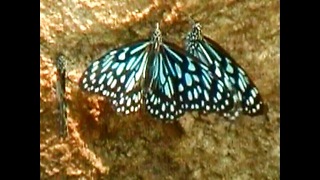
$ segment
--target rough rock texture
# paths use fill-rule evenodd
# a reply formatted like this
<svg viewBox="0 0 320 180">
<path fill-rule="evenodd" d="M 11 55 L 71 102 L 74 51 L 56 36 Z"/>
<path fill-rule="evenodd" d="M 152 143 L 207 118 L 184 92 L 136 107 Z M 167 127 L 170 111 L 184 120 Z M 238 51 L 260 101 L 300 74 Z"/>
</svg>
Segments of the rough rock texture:
<svg viewBox="0 0 320 180">
<path fill-rule="evenodd" d="M 41 0 L 40 5 L 40 122 L 40 179 L 240 179 L 279 179 L 280 141 L 279 59 L 280 53 L 279 47 L 280 41 L 279 1 L 271 0 L 244 0 L 240 1 L 230 0 L 141 1 L 117 0 L 69 0 L 55 1 Z M 156 22 L 160 22 L 163 38 L 182 47 L 183 39 L 190 28 L 190 17 L 203 25 L 203 33 L 216 41 L 227 50 L 248 73 L 257 86 L 270 109 L 265 116 L 250 117 L 243 116 L 233 123 L 213 114 L 206 117 L 193 118 L 189 113 L 180 123 L 166 124 L 155 121 L 143 112 L 128 116 L 117 115 L 110 107 L 105 98 L 81 92 L 76 84 L 85 67 L 93 60 L 112 48 L 141 39 L 148 38 Z M 60 51 L 69 59 L 67 63 L 68 79 L 67 88 L 69 135 L 66 139 L 59 138 L 57 106 L 57 99 L 55 93 L 56 71 L 53 60 Z"/>
</svg>

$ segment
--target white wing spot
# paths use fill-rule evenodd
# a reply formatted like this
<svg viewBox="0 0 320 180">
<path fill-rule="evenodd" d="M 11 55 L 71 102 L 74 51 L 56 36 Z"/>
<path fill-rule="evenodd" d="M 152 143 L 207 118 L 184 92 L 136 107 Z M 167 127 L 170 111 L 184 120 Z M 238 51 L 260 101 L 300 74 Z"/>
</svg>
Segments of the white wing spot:
<svg viewBox="0 0 320 180">
<path fill-rule="evenodd" d="M 87 89 L 88 88 L 88 84 L 84 84 L 84 89 Z"/>
<path fill-rule="evenodd" d="M 229 77 L 230 80 L 232 84 L 235 84 L 235 79 L 233 77 Z"/>
<path fill-rule="evenodd" d="M 219 101 L 220 99 L 221 101 L 222 97 L 220 93 L 218 91 L 216 95 Z"/>
<path fill-rule="evenodd" d="M 203 92 L 202 91 L 199 85 L 197 87 L 199 93 Z"/>
<path fill-rule="evenodd" d="M 118 57 L 119 60 L 124 60 L 126 56 L 126 51 L 125 51 L 121 53 Z"/>
<path fill-rule="evenodd" d="M 180 83 L 178 87 L 179 91 L 182 92 L 183 92 L 184 88 L 182 84 Z"/>
<path fill-rule="evenodd" d="M 198 82 L 201 80 L 197 77 L 199 76 L 193 75 L 194 80 L 197 82 Z"/>
<path fill-rule="evenodd" d="M 163 103 L 161 108 L 164 113 L 165 110 L 165 103 L 164 105 Z"/>
<path fill-rule="evenodd" d="M 195 67 L 192 62 L 189 62 L 188 67 L 189 70 L 191 71 L 195 71 L 196 70 Z"/>
<path fill-rule="evenodd" d="M 215 70 L 215 74 L 220 78 L 221 78 L 221 73 L 219 69 L 217 67 Z"/>
<path fill-rule="evenodd" d="M 112 82 L 113 78 L 111 76 L 107 82 L 107 84 L 109 87 Z"/>
<path fill-rule="evenodd" d="M 238 83 L 242 92 L 245 92 L 244 86 L 241 80 L 239 78 Z"/>
<path fill-rule="evenodd" d="M 83 85 L 84 84 L 87 82 L 87 78 L 84 78 L 82 81 Z"/>
<path fill-rule="evenodd" d="M 249 100 L 252 106 L 254 104 L 254 100 L 252 96 L 251 97 L 250 95 Z"/>
<path fill-rule="evenodd" d="M 175 67 L 179 80 L 182 76 L 181 70 L 178 64 L 176 63 L 175 62 Z"/>
<path fill-rule="evenodd" d="M 113 56 L 115 53 L 116 55 L 116 52 L 118 51 L 114 50 L 109 53 L 109 54 Z"/>
<path fill-rule="evenodd" d="M 255 97 L 257 96 L 255 95 L 257 95 L 253 89 L 251 91 L 252 96 Z"/>
<path fill-rule="evenodd" d="M 188 91 L 188 99 L 191 101 L 193 98 L 191 91 Z"/>
<path fill-rule="evenodd" d="M 124 102 L 124 98 L 121 98 L 119 102 L 119 103 L 121 106 Z"/>
<path fill-rule="evenodd" d="M 185 73 L 185 77 L 186 83 L 189 87 L 190 86 L 192 85 L 192 79 L 189 73 Z"/>
<path fill-rule="evenodd" d="M 195 88 L 193 93 L 196 100 L 198 98 L 198 94 L 196 90 Z"/>
<path fill-rule="evenodd" d="M 127 101 L 126 105 L 127 105 L 128 108 L 131 104 L 131 99 L 130 97 Z"/>
<path fill-rule="evenodd" d="M 227 72 L 228 72 L 232 74 L 234 72 L 233 68 L 229 63 L 226 68 Z"/>
<path fill-rule="evenodd" d="M 169 114 L 167 112 L 165 116 L 167 118 L 169 118 Z"/>
<path fill-rule="evenodd" d="M 217 85 L 220 92 L 223 92 L 223 88 L 221 84 L 220 86 L 219 82 Z"/>
<path fill-rule="evenodd" d="M 256 113 L 256 109 L 254 107 L 252 110 L 252 113 Z"/>
<path fill-rule="evenodd" d="M 104 87 L 104 84 L 101 84 L 100 87 L 100 91 L 102 91 Z"/>
<path fill-rule="evenodd" d="M 242 101 L 242 95 L 240 91 L 238 91 L 238 97 L 239 101 Z"/>
<path fill-rule="evenodd" d="M 170 108 L 171 112 L 174 112 L 174 107 L 171 103 Z"/>
<path fill-rule="evenodd" d="M 110 87 L 111 89 L 114 88 L 117 82 L 117 81 L 118 80 L 114 79 Z"/>
<path fill-rule="evenodd" d="M 106 78 L 109 79 L 111 77 L 112 73 L 112 71 L 111 71 L 107 74 Z"/>
<path fill-rule="evenodd" d="M 118 76 L 123 72 L 125 65 L 125 63 L 121 63 L 118 68 L 117 67 L 116 73 Z"/>
<path fill-rule="evenodd" d="M 126 76 L 124 75 L 122 75 L 120 79 L 120 81 L 122 84 L 125 80 Z"/>
<path fill-rule="evenodd" d="M 105 80 L 106 74 L 103 74 L 99 79 L 98 84 L 103 84 L 101 83 Z"/>
<path fill-rule="evenodd" d="M 227 100 L 225 100 L 225 105 L 229 106 L 227 105 L 229 105 L 229 101 Z"/>
<path fill-rule="evenodd" d="M 257 104 L 256 107 L 259 111 L 260 108 L 260 104 Z"/>
<path fill-rule="evenodd" d="M 93 80 L 95 78 L 96 74 L 94 73 L 92 73 L 89 78 L 91 79 L 89 80 Z"/>
<path fill-rule="evenodd" d="M 206 101 L 209 101 L 209 96 L 207 92 L 208 91 L 204 91 L 204 94 Z"/>
<path fill-rule="evenodd" d="M 115 62 L 111 67 L 112 69 L 116 69 L 118 67 L 119 63 Z"/>
</svg>

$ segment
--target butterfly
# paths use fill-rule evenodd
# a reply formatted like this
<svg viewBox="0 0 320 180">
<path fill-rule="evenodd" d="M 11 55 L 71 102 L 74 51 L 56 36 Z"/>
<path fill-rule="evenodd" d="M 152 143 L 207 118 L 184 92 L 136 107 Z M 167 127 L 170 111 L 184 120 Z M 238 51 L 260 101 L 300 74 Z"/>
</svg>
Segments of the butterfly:
<svg viewBox="0 0 320 180">
<path fill-rule="evenodd" d="M 158 22 L 150 38 L 116 48 L 106 52 L 103 56 L 91 63 L 83 73 L 79 81 L 80 88 L 85 91 L 99 94 L 107 97 L 115 111 L 119 113 L 126 114 L 134 113 L 143 108 L 153 117 L 167 122 L 171 122 L 181 116 L 187 111 L 198 110 L 202 112 L 213 111 L 216 109 L 231 109 L 233 104 L 231 96 L 227 88 L 222 80 L 213 76 L 206 65 L 174 44 L 163 41 Z"/>
<path fill-rule="evenodd" d="M 253 116 L 263 113 L 263 107 L 264 105 L 260 94 L 256 86 L 243 69 L 220 45 L 207 37 L 202 35 L 201 30 L 201 25 L 198 23 L 194 23 L 191 31 L 187 35 L 185 43 L 185 50 L 196 57 L 201 61 L 207 65 L 210 71 L 218 75 L 222 73 L 224 77 L 223 82 L 228 89 L 232 96 L 234 104 L 232 109 L 223 113 L 223 116 L 234 119 L 240 115 L 240 113 Z"/>
<path fill-rule="evenodd" d="M 59 107 L 59 120 L 58 118 L 59 126 L 59 130 L 60 136 L 64 137 L 68 134 L 67 119 L 67 113 L 66 108 L 67 110 L 67 104 L 65 99 L 65 95 L 66 77 L 66 69 L 65 65 L 66 61 L 65 57 L 63 55 L 59 54 L 56 59 L 55 63 L 57 70 L 57 75 L 56 90 Z"/>
</svg>

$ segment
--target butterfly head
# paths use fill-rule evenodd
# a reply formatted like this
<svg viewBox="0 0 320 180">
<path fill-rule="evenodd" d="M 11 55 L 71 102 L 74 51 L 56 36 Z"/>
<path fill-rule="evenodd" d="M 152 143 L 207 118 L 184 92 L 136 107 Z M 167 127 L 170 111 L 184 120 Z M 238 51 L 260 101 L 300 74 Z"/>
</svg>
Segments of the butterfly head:
<svg viewBox="0 0 320 180">
<path fill-rule="evenodd" d="M 162 37 L 161 32 L 159 26 L 159 22 L 158 24 L 157 22 L 156 27 L 152 35 L 152 36 L 151 40 L 154 45 L 154 49 L 158 49 L 160 45 L 162 42 Z"/>
<path fill-rule="evenodd" d="M 188 37 L 192 40 L 197 40 L 201 38 L 202 37 L 201 35 L 201 31 L 202 25 L 201 27 L 200 23 L 194 23 L 192 27 L 192 30 L 189 34 L 190 37 Z"/>
<path fill-rule="evenodd" d="M 185 45 L 186 49 L 187 49 L 191 51 L 193 51 L 196 47 L 198 44 L 199 43 L 195 43 L 199 40 L 201 41 L 202 39 L 201 30 L 202 26 L 198 23 L 192 22 L 192 30 L 188 33 L 185 41 Z"/>
</svg>

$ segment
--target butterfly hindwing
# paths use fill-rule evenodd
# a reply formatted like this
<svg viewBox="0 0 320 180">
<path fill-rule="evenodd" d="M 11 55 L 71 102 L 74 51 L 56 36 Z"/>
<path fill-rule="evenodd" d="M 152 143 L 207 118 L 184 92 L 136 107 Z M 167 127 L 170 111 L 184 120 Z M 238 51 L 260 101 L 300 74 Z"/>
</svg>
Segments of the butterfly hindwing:
<svg viewBox="0 0 320 180">
<path fill-rule="evenodd" d="M 130 93 L 125 94 L 119 98 L 109 98 L 109 101 L 116 112 L 126 114 L 128 114 L 136 112 L 141 108 L 142 95 L 141 91 L 135 89 L 129 92 Z"/>
</svg>

